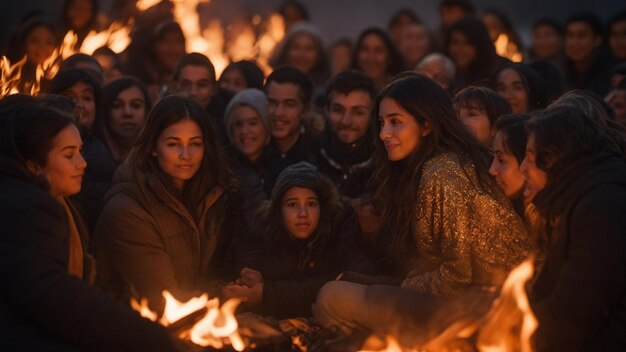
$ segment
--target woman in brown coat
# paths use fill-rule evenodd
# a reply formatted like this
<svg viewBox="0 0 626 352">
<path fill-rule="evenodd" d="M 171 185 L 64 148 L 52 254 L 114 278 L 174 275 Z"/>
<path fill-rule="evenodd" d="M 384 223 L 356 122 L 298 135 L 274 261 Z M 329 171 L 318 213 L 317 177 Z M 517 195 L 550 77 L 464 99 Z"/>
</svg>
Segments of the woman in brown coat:
<svg viewBox="0 0 626 352">
<path fill-rule="evenodd" d="M 215 131 L 205 110 L 191 99 L 171 95 L 163 99 L 155 106 L 126 162 L 120 166 L 114 180 L 113 187 L 105 198 L 105 206 L 96 228 L 95 238 L 97 259 L 99 267 L 99 284 L 112 295 L 127 301 L 131 292 L 147 298 L 153 308 L 159 308 L 162 304 L 161 291 L 168 290 L 180 300 L 208 289 L 210 278 L 210 265 L 216 249 L 224 215 L 224 190 L 228 179 L 226 163 L 216 138 Z"/>
</svg>

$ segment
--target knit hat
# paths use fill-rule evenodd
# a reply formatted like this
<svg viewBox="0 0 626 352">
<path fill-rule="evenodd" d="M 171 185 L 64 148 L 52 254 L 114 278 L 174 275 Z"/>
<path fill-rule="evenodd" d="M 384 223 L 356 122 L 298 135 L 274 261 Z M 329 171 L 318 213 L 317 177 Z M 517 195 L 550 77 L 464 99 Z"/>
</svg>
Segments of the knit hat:
<svg viewBox="0 0 626 352">
<path fill-rule="evenodd" d="M 298 163 L 291 165 L 282 171 L 277 178 L 271 193 L 271 198 L 273 202 L 281 202 L 284 194 L 290 189 L 294 187 L 300 187 L 310 189 L 318 195 L 320 195 L 324 185 L 321 174 L 317 170 L 312 164 L 303 161 Z"/>
<path fill-rule="evenodd" d="M 271 131 L 267 113 L 267 99 L 264 92 L 255 88 L 249 88 L 237 93 L 230 101 L 225 109 L 224 118 L 224 124 L 226 128 L 228 138 L 231 142 L 233 141 L 232 130 L 232 126 L 234 122 L 232 118 L 232 113 L 235 108 L 241 106 L 248 106 L 257 112 L 263 125 L 268 133 L 268 142 L 271 135 L 270 131 Z"/>
</svg>

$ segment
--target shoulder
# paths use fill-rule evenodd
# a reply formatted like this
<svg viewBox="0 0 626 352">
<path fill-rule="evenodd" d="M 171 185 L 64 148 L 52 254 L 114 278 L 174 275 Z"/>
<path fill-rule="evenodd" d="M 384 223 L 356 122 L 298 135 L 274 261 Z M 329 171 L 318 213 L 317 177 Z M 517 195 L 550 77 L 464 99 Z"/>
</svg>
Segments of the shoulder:
<svg viewBox="0 0 626 352">
<path fill-rule="evenodd" d="M 469 183 L 473 183 L 474 173 L 474 166 L 470 163 L 462 164 L 461 158 L 456 153 L 445 152 L 432 157 L 425 162 L 423 168 L 420 183 L 422 187 L 441 185 L 463 187 Z"/>
<path fill-rule="evenodd" d="M 0 198 L 0 212 L 3 218 L 11 219 L 21 214 L 30 214 L 34 211 L 40 213 L 47 213 L 52 216 L 63 217 L 64 213 L 61 204 L 55 199 L 45 190 L 29 182 L 18 180 L 3 180 L 0 186 L 0 194 L 3 194 Z"/>
</svg>

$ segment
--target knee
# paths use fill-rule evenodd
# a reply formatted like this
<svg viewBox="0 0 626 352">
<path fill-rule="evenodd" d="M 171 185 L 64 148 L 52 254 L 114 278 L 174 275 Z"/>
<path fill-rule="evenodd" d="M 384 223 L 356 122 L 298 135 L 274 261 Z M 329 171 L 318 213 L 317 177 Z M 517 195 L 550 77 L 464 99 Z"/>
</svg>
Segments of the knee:
<svg viewBox="0 0 626 352">
<path fill-rule="evenodd" d="M 319 291 L 313 309 L 314 316 L 318 323 L 324 326 L 332 325 L 332 322 L 336 314 L 336 307 L 341 298 L 341 292 L 342 282 L 338 281 L 332 281 L 325 284 Z"/>
</svg>

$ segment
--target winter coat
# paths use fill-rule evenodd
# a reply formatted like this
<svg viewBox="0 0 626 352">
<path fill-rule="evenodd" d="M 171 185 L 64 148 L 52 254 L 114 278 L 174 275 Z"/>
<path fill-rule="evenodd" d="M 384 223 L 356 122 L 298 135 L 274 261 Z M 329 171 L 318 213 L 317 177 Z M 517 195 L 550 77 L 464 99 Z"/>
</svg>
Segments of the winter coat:
<svg viewBox="0 0 626 352">
<path fill-rule="evenodd" d="M 2 287 L 0 298 L 0 350 L 7 351 L 132 351 L 147 350 L 174 351 L 173 346 L 164 329 L 142 318 L 136 313 L 114 301 L 79 278 L 68 274 L 68 264 L 70 233 L 66 214 L 61 204 L 42 188 L 36 185 L 30 175 L 15 160 L 0 155 L 0 261 L 0 280 Z"/>
<path fill-rule="evenodd" d="M 155 173 L 136 170 L 132 165 L 132 156 L 119 168 L 114 180 L 114 185 L 105 198 L 105 205 L 97 225 L 94 239 L 97 261 L 99 266 L 98 281 L 101 286 L 112 295 L 127 302 L 131 292 L 147 298 L 153 307 L 159 309 L 162 305 L 161 291 L 168 290 L 180 300 L 210 289 L 211 274 L 210 265 L 216 249 L 221 226 L 221 218 L 215 216 L 223 205 L 223 189 L 213 188 L 207 195 L 204 201 L 196 211 L 199 215 L 195 218 L 177 197 L 171 193 Z"/>
<path fill-rule="evenodd" d="M 537 196 L 534 201 L 541 214 L 547 214 L 548 251 L 544 265 L 530 293 L 530 302 L 539 324 L 534 337 L 537 351 L 623 351 L 626 344 L 626 165 L 622 159 L 608 155 L 601 155 L 574 167 L 555 185 L 548 184 Z"/>
<path fill-rule="evenodd" d="M 265 184 L 266 193 L 270 194 L 277 178 L 284 169 L 293 164 L 295 164 L 301 161 L 311 161 L 313 154 L 313 144 L 312 137 L 305 133 L 300 135 L 295 144 L 286 152 L 282 152 L 278 149 L 273 140 L 266 147 L 266 151 L 263 152 L 266 156 L 265 163 L 263 170 L 263 174 L 267 177 Z"/>
<path fill-rule="evenodd" d="M 327 234 L 316 231 L 308 238 L 304 240 L 294 239 L 282 230 L 279 235 L 263 233 L 255 249 L 247 258 L 246 266 L 260 271 L 263 277 L 263 298 L 260 309 L 261 314 L 282 318 L 312 316 L 311 307 L 315 300 L 319 289 L 326 283 L 333 280 L 342 272 L 348 270 L 363 272 L 369 272 L 371 267 L 369 261 L 358 238 L 358 225 L 354 214 L 348 202 L 341 202 L 342 210 L 331 220 L 332 228 Z"/>
<path fill-rule="evenodd" d="M 367 193 L 369 180 L 374 170 L 373 156 L 374 148 L 374 144 L 371 138 L 368 134 L 356 142 L 346 146 L 342 144 L 330 130 L 327 130 L 320 139 L 319 147 L 314 162 L 320 172 L 330 178 L 337 186 L 340 193 L 344 196 L 351 198 L 357 198 Z"/>
</svg>

